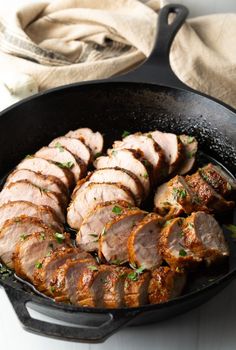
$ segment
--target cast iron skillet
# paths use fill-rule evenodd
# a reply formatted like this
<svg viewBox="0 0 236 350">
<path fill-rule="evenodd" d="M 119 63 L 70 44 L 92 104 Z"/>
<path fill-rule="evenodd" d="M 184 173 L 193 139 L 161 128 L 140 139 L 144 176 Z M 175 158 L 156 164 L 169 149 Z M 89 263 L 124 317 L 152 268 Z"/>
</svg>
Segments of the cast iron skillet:
<svg viewBox="0 0 236 350">
<path fill-rule="evenodd" d="M 116 79 L 82 84 L 74 84 L 54 89 L 27 99 L 4 111 L 0 117 L 0 178 L 8 172 L 27 154 L 31 154 L 54 138 L 76 128 L 86 126 L 104 133 L 107 145 L 113 140 L 120 137 L 123 130 L 136 131 L 146 131 L 154 129 L 166 130 L 178 133 L 188 133 L 196 136 L 200 142 L 201 150 L 225 165 L 234 176 L 236 172 L 236 115 L 233 110 L 225 105 L 192 90 L 179 81 L 171 70 L 169 63 L 169 50 L 173 39 L 188 13 L 187 9 L 180 5 L 167 5 L 161 12 L 159 19 L 159 33 L 154 52 L 146 63 L 128 75 Z M 24 328 L 35 333 L 67 340 L 85 342 L 101 342 L 126 324 L 136 325 L 159 321 L 186 311 L 208 300 L 232 281 L 236 274 L 236 251 L 234 243 L 230 242 L 231 253 L 228 266 L 213 282 L 205 281 L 197 284 L 193 281 L 185 295 L 160 305 L 149 305 L 137 308 L 104 309 L 82 308 L 56 303 L 35 293 L 26 285 L 12 277 L 0 281 L 6 292 Z M 37 310 L 54 318 L 70 322 L 72 326 L 64 326 L 33 319 L 26 308 L 26 304 Z M 169 25 L 167 21 L 169 13 L 176 13 L 175 21 Z M 135 83 L 127 82 L 116 82 L 121 81 L 140 81 Z M 153 82 L 148 84 L 142 81 Z"/>
</svg>

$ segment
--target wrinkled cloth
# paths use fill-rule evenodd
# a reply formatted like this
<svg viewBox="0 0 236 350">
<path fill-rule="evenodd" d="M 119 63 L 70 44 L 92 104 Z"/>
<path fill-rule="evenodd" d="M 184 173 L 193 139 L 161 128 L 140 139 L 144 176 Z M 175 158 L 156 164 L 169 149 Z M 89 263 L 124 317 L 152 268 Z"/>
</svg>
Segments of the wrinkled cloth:
<svg viewBox="0 0 236 350">
<path fill-rule="evenodd" d="M 146 59 L 152 50 L 156 34 L 156 27 L 159 11 L 166 1 L 154 0 L 55 0 L 57 1 L 30 4 L 12 13 L 4 13 L 4 8 L 0 9 L 0 72 L 18 72 L 30 75 L 35 79 L 40 90 L 75 82 L 106 78 L 120 74 L 132 69 Z M 197 90 L 219 99 L 236 108 L 236 14 L 220 14 L 194 18 L 187 21 L 180 30 L 173 43 L 170 55 L 171 66 L 177 76 L 188 85 Z"/>
</svg>

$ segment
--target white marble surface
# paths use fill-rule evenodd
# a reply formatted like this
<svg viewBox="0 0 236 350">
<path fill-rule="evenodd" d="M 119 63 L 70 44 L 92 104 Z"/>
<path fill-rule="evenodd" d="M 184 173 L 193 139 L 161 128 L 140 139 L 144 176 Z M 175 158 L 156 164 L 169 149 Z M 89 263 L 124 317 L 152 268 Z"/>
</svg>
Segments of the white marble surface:
<svg viewBox="0 0 236 350">
<path fill-rule="evenodd" d="M 115 349 L 136 350 L 211 350 L 236 350 L 236 344 L 235 328 L 236 320 L 236 280 L 222 292 L 213 299 L 204 305 L 188 313 L 167 321 L 153 325 L 133 328 L 127 328 L 122 330 L 113 336 L 103 344 L 95 345 L 72 343 L 47 338 L 31 334 L 24 331 L 21 327 L 4 291 L 0 287 L 0 348 L 4 350 L 10 350 L 14 349 L 21 350 L 65 350 L 69 349 L 84 350 L 97 350 L 101 349 L 106 350 Z M 222 12 L 235 12 L 236 8 L 236 4 L 235 0 L 227 0 L 223 1 L 207 0 L 179 0 L 174 2 L 186 4 L 189 7 L 191 16 Z M 4 5 L 11 8 L 29 2 L 29 0 L 10 0 Z M 1 5 L 3 5 L 3 0 L 1 0 Z"/>
</svg>

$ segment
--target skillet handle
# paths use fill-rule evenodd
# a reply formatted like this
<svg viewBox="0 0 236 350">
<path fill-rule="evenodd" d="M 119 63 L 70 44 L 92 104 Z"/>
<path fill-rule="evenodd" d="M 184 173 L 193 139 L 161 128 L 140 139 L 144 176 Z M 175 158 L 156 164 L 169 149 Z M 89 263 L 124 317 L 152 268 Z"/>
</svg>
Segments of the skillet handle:
<svg viewBox="0 0 236 350">
<path fill-rule="evenodd" d="M 145 82 L 151 83 L 191 90 L 191 89 L 179 80 L 172 70 L 170 65 L 169 56 L 171 45 L 175 37 L 188 15 L 188 10 L 185 6 L 177 4 L 170 4 L 163 7 L 158 15 L 157 32 L 156 40 L 151 54 L 143 64 L 127 74 L 111 79 L 113 81 Z M 175 17 L 170 24 L 168 22 L 169 16 L 175 13 Z"/>
<path fill-rule="evenodd" d="M 30 295 L 23 294 L 21 290 L 14 289 L 9 286 L 4 286 L 7 295 L 24 329 L 30 332 L 40 335 L 68 341 L 92 343 L 99 343 L 104 341 L 113 334 L 133 319 L 139 312 L 124 312 L 121 310 L 116 310 L 114 312 L 107 310 L 105 322 L 104 319 L 104 312 L 100 312 L 101 316 L 102 316 L 100 325 L 98 320 L 95 326 L 86 326 L 77 324 L 73 326 L 61 325 L 40 320 L 31 317 L 27 309 L 26 304 L 29 302 L 35 304 L 35 310 L 37 305 L 32 299 Z M 70 312 L 72 314 L 76 314 L 76 318 L 83 317 L 83 312 L 77 311 L 76 309 Z M 91 315 L 91 319 L 94 313 L 99 316 L 99 311 L 97 312 L 95 308 Z"/>
</svg>

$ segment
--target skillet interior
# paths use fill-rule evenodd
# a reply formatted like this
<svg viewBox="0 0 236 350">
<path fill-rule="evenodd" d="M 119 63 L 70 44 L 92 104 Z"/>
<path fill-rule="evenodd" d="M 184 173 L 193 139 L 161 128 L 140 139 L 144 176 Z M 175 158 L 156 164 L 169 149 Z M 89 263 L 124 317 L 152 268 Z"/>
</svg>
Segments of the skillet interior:
<svg viewBox="0 0 236 350">
<path fill-rule="evenodd" d="M 6 111 L 0 117 L 0 177 L 2 178 L 27 154 L 31 154 L 54 138 L 65 133 L 71 129 L 85 126 L 105 133 L 106 147 L 108 147 L 114 139 L 119 139 L 124 129 L 132 132 L 156 129 L 178 133 L 187 133 L 196 136 L 199 141 L 201 150 L 221 163 L 235 176 L 236 172 L 236 119 L 234 113 L 217 103 L 202 96 L 188 92 L 149 84 L 131 83 L 108 83 L 104 84 L 80 85 L 76 84 L 60 89 L 56 89 L 29 99 Z M 138 309 L 144 311 L 159 310 L 166 307 L 165 315 L 159 311 L 159 317 L 155 314 L 139 321 L 139 323 L 165 318 L 177 313 L 178 303 L 183 312 L 189 302 L 183 307 L 185 300 L 191 300 L 184 296 L 175 301 L 158 306 L 152 305 Z M 229 264 L 224 271 L 218 272 L 223 279 L 219 278 L 215 283 L 210 282 L 208 295 L 216 293 L 220 286 L 230 280 L 231 274 L 236 268 L 236 250 L 230 241 L 231 255 Z M 30 299 L 46 306 L 55 305 L 56 310 L 79 310 L 72 306 L 56 305 L 51 301 L 41 297 L 34 296 Z M 16 288 L 29 294 L 30 290 L 19 282 L 10 280 L 0 282 L 4 285 L 12 285 Z M 204 293 L 198 292 L 199 282 L 188 292 L 195 291 L 194 295 L 198 295 L 198 304 L 204 301 Z M 200 279 L 201 287 L 206 282 Z M 88 312 L 88 307 L 83 310 Z"/>
</svg>

